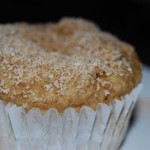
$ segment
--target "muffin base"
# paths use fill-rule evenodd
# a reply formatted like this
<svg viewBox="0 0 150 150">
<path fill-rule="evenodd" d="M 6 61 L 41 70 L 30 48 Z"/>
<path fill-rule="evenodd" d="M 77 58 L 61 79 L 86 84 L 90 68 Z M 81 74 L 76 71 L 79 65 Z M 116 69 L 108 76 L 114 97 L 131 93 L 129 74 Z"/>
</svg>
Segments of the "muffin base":
<svg viewBox="0 0 150 150">
<path fill-rule="evenodd" d="M 84 105 L 79 112 L 76 112 L 74 108 L 69 108 L 65 109 L 64 113 L 60 114 L 56 109 L 52 108 L 47 111 L 44 115 L 42 115 L 40 109 L 36 108 L 31 109 L 27 114 L 22 106 L 17 106 L 14 104 L 9 103 L 6 106 L 2 100 L 0 100 L 0 144 L 1 150 L 39 150 L 107 150 L 114 150 L 118 149 L 120 145 L 124 138 L 128 125 L 129 119 L 137 99 L 142 86 L 141 83 L 132 90 L 130 94 L 127 94 L 120 99 L 122 100 L 114 100 L 111 104 L 107 105 L 102 103 L 98 104 L 96 110 L 94 110 Z"/>
</svg>

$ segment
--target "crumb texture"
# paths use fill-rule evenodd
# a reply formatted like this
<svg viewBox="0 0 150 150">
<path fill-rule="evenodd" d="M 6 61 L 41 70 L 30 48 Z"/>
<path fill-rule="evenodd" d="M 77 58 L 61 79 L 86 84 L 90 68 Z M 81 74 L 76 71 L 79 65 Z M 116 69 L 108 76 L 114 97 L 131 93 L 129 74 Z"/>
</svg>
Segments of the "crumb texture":
<svg viewBox="0 0 150 150">
<path fill-rule="evenodd" d="M 56 108 L 61 112 L 68 107 L 73 107 L 79 110 L 84 105 L 90 106 L 91 108 L 96 109 L 96 105 L 101 102 L 107 104 L 118 98 L 130 92 L 141 80 L 141 65 L 135 52 L 133 47 L 110 34 L 105 32 L 100 29 L 93 23 L 87 20 L 71 18 L 64 18 L 57 23 L 37 24 L 18 23 L 12 24 L 0 25 L 0 98 L 6 103 L 12 102 L 20 106 L 24 106 L 25 109 L 28 110 L 34 107 L 38 107 L 42 110 L 46 110 L 50 108 Z"/>
</svg>

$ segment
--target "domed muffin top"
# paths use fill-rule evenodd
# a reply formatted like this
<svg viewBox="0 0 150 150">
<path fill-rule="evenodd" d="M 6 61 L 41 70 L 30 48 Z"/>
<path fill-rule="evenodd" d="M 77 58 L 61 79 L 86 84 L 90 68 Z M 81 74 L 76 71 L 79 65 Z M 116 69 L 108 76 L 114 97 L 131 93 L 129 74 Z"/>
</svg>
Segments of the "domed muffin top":
<svg viewBox="0 0 150 150">
<path fill-rule="evenodd" d="M 117 98 L 118 99 L 131 91 L 141 80 L 141 65 L 135 52 L 132 46 L 120 40 L 112 35 L 101 30 L 93 23 L 82 19 L 64 18 L 59 23 L 36 24 L 19 23 L 13 24 L 0 25 L 0 99 L 7 103 L 12 102 L 18 105 L 24 106 L 26 110 L 36 107 L 40 108 L 42 110 L 46 110 L 50 108 L 55 108 L 62 113 L 65 108 L 72 107 L 76 108 L 78 111 L 84 104 L 94 109 L 95 109 L 98 103 L 104 103 L 108 104 Z"/>
</svg>

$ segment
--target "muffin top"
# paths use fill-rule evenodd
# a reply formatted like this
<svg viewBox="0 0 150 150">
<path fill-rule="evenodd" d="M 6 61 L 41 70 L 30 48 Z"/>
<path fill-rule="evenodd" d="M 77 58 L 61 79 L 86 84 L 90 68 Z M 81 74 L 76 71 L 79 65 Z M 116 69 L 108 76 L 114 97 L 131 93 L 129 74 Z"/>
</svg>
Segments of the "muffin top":
<svg viewBox="0 0 150 150">
<path fill-rule="evenodd" d="M 122 41 L 110 34 L 101 30 L 93 23 L 87 20 L 71 18 L 64 18 L 57 23 L 35 24 L 20 23 L 0 25 L 0 98 L 6 103 L 12 102 L 19 106 L 23 106 L 27 111 L 34 107 L 40 108 L 43 112 L 44 111 L 50 108 L 56 108 L 59 112 L 63 112 L 65 108 L 72 107 L 79 111 L 82 106 L 85 105 L 95 109 L 98 103 L 104 103 L 109 104 L 115 99 L 119 99 L 123 96 L 131 91 L 141 80 L 141 64 L 132 46 Z"/>
</svg>

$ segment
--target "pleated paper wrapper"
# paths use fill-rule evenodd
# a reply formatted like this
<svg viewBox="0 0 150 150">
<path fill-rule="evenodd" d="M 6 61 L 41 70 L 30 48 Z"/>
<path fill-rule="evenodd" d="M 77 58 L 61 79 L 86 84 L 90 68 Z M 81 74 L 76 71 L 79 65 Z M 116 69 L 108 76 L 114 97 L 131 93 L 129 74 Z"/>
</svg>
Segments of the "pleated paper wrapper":
<svg viewBox="0 0 150 150">
<path fill-rule="evenodd" d="M 124 138 L 128 125 L 129 119 L 142 86 L 140 83 L 138 86 L 133 89 L 131 93 L 126 95 L 120 100 L 115 100 L 112 104 L 108 105 L 101 103 L 97 105 L 97 109 L 94 110 L 84 105 L 79 112 L 76 112 L 74 108 L 69 108 L 65 109 L 64 113 L 60 114 L 56 109 L 52 108 L 47 111 L 43 116 L 39 109 L 35 108 L 31 109 L 28 113 L 25 113 L 24 108 L 13 104 L 9 104 L 5 105 L 1 99 L 0 102 L 0 150 L 117 150 L 122 142 Z"/>
</svg>

